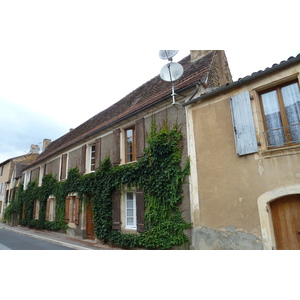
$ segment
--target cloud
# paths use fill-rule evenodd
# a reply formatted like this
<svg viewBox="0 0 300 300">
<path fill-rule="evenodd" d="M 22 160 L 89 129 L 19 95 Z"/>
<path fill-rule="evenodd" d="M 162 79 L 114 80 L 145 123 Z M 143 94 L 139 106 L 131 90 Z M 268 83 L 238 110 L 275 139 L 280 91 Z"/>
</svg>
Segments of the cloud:
<svg viewBox="0 0 300 300">
<path fill-rule="evenodd" d="M 68 131 L 65 125 L 59 123 L 50 117 L 42 114 L 39 114 L 25 107 L 9 102 L 4 99 L 0 99 L 1 122 L 0 131 L 0 163 L 10 158 L 28 153 L 30 149 L 31 144 L 38 144 L 42 150 L 42 142 L 44 138 L 48 138 L 53 141 Z"/>
</svg>

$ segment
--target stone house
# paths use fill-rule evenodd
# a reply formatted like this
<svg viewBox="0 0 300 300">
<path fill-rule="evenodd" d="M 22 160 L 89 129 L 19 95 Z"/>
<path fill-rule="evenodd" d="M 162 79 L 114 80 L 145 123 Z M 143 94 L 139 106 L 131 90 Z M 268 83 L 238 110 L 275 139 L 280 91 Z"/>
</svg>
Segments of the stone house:
<svg viewBox="0 0 300 300">
<path fill-rule="evenodd" d="M 39 147 L 36 145 L 31 145 L 29 153 L 24 155 L 8 159 L 0 164 L 0 220 L 2 220 L 4 211 L 7 205 L 14 199 L 16 194 L 16 190 L 19 184 L 22 175 L 21 171 L 28 165 L 32 163 L 37 157 L 39 153 Z"/>
<path fill-rule="evenodd" d="M 158 125 L 162 124 L 167 117 L 170 128 L 176 123 L 180 125 L 183 136 L 183 146 L 182 165 L 187 160 L 190 150 L 187 142 L 189 135 L 193 135 L 186 123 L 186 109 L 181 105 L 193 97 L 198 96 L 205 90 L 212 90 L 231 82 L 231 76 L 228 66 L 225 52 L 221 50 L 201 51 L 196 50 L 179 62 L 183 66 L 184 72 L 181 78 L 175 82 L 176 102 L 180 104 L 173 104 L 171 94 L 171 84 L 162 80 L 158 75 L 135 90 L 107 109 L 97 114 L 76 128 L 51 143 L 47 147 L 32 164 L 25 168 L 23 173 L 25 189 L 30 181 L 36 179 L 41 186 L 44 175 L 53 174 L 59 182 L 67 180 L 69 170 L 77 167 L 81 175 L 95 172 L 99 167 L 99 163 L 109 156 L 113 166 L 129 165 L 140 160 L 143 156 L 146 145 L 146 136 L 150 131 L 152 121 L 154 117 Z M 123 232 L 138 233 L 144 230 L 143 218 L 144 208 L 142 191 L 136 187 L 123 186 L 117 194 L 112 195 L 112 207 L 113 229 Z M 91 222 L 93 215 L 92 202 L 80 206 L 78 191 L 74 190 L 65 197 L 65 221 L 68 226 L 68 235 L 94 239 L 95 235 L 94 228 Z M 183 200 L 181 205 L 182 217 L 187 222 L 191 222 L 190 191 L 190 184 L 188 176 L 183 187 Z M 56 200 L 54 195 L 49 195 L 47 207 L 47 213 L 52 215 L 51 221 L 55 219 Z"/>
<path fill-rule="evenodd" d="M 264 70 L 238 80 L 228 85 L 220 87 L 184 103 L 184 107 L 188 108 L 189 126 L 195 134 L 189 140 L 191 152 L 191 198 L 192 244 L 195 249 L 300 249 L 300 96 L 299 92 L 300 68 L 300 54 Z"/>
</svg>

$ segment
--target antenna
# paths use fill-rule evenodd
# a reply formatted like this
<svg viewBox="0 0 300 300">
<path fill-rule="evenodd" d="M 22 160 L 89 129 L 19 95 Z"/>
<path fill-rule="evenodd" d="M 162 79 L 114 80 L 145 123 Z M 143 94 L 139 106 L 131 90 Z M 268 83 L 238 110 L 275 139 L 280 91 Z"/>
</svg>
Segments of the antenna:
<svg viewBox="0 0 300 300">
<path fill-rule="evenodd" d="M 159 53 L 160 58 L 164 60 L 169 60 L 170 62 L 164 66 L 161 70 L 160 75 L 161 79 L 168 82 L 171 82 L 172 88 L 172 93 L 171 95 L 173 99 L 173 105 L 176 104 L 181 104 L 175 102 L 175 96 L 174 81 L 178 80 L 182 75 L 184 70 L 182 66 L 178 63 L 176 63 L 172 62 L 173 58 L 178 52 L 180 50 L 160 50 Z"/>
</svg>

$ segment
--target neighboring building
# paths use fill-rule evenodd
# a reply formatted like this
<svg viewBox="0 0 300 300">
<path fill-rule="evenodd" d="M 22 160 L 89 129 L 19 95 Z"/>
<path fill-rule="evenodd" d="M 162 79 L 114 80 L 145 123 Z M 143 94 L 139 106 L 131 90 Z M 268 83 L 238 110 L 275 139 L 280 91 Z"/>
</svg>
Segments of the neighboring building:
<svg viewBox="0 0 300 300">
<path fill-rule="evenodd" d="M 16 190 L 19 184 L 19 182 L 22 176 L 21 172 L 23 168 L 31 163 L 36 159 L 39 154 L 39 147 L 36 145 L 32 145 L 28 154 L 8 159 L 0 164 L 0 220 L 2 220 L 3 214 L 6 207 L 14 198 L 16 194 Z"/>
<path fill-rule="evenodd" d="M 188 109 L 189 127 L 194 129 L 194 138 L 189 140 L 191 150 L 191 219 L 193 223 L 192 244 L 195 249 L 300 249 L 300 96 L 299 92 L 300 68 L 300 54 L 273 66 L 193 99 L 183 105 Z"/>
<path fill-rule="evenodd" d="M 186 109 L 181 105 L 172 105 L 171 84 L 163 81 L 160 77 L 156 76 L 107 109 L 99 113 L 79 126 L 53 142 L 43 151 L 36 161 L 25 169 L 24 174 L 25 189 L 31 180 L 37 179 L 41 186 L 44 175 L 52 173 L 58 181 L 65 181 L 71 168 L 77 167 L 82 175 L 93 172 L 99 168 L 99 163 L 109 156 L 113 166 L 125 165 L 139 160 L 143 155 L 143 151 L 146 146 L 145 135 L 150 132 L 151 122 L 154 116 L 158 124 L 162 123 L 167 116 L 170 127 L 178 122 L 181 126 L 184 137 L 182 162 L 186 161 L 189 154 L 187 140 L 191 134 L 186 125 Z M 224 51 L 219 50 L 203 51 L 194 50 L 190 55 L 179 62 L 184 68 L 183 76 L 175 83 L 176 101 L 182 104 L 205 90 L 210 90 L 231 82 L 231 76 Z M 144 226 L 142 222 L 143 207 L 142 192 L 134 187 L 128 188 L 124 185 L 120 192 L 113 195 L 113 228 L 120 231 L 133 233 L 141 231 Z M 65 198 L 65 220 L 69 227 L 68 234 L 85 238 L 94 238 L 94 228 L 89 225 L 93 216 L 91 203 L 79 207 L 78 192 L 74 191 Z M 183 219 L 190 223 L 190 199 L 189 182 L 184 187 L 184 195 L 181 207 Z M 47 207 L 47 214 L 52 211 L 51 221 L 55 219 L 55 195 L 49 195 Z"/>
</svg>

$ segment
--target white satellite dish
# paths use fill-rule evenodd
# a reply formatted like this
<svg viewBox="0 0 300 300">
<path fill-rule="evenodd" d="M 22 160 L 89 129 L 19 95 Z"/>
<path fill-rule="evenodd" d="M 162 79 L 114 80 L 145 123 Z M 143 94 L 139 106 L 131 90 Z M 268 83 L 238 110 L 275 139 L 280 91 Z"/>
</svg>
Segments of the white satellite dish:
<svg viewBox="0 0 300 300">
<path fill-rule="evenodd" d="M 172 57 L 176 55 L 179 51 L 180 50 L 160 50 L 159 53 L 159 57 L 164 60 L 167 60 L 172 61 Z"/>
<path fill-rule="evenodd" d="M 172 62 L 172 57 L 173 57 L 177 54 L 179 50 L 160 50 L 159 53 L 160 58 L 164 60 L 168 60 L 171 62 L 167 64 L 161 69 L 160 75 L 161 79 L 168 82 L 171 82 L 172 88 L 172 93 L 171 95 L 173 99 L 173 103 L 171 104 L 181 104 L 176 102 L 175 101 L 175 95 L 174 81 L 178 80 L 182 75 L 184 70 L 182 66 L 178 63 L 176 63 Z"/>
<path fill-rule="evenodd" d="M 171 62 L 171 63 L 166 64 L 161 70 L 160 75 L 161 79 L 162 79 L 165 81 L 172 82 L 177 80 L 182 76 L 183 72 L 183 67 L 178 63 Z"/>
</svg>

